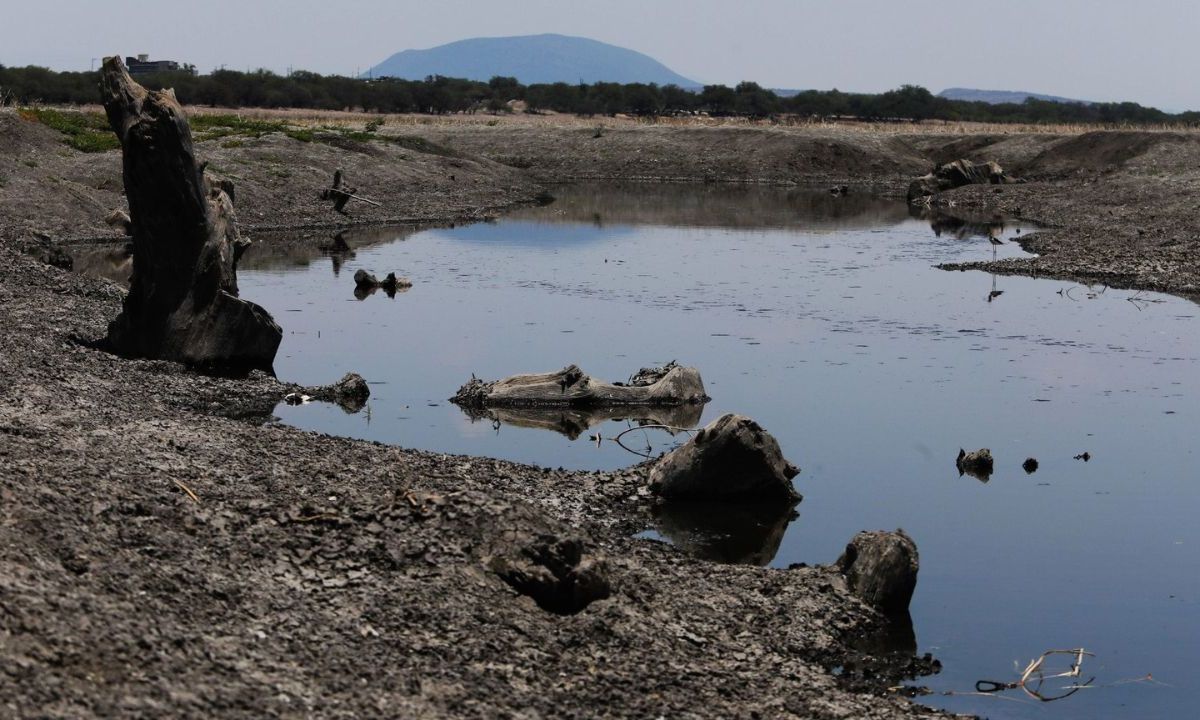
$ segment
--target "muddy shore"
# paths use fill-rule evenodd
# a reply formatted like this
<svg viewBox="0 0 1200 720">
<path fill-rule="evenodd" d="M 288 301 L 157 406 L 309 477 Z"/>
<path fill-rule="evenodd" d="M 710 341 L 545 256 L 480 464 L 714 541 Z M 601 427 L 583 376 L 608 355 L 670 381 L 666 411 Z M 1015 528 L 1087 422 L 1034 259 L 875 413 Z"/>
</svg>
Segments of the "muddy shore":
<svg viewBox="0 0 1200 720">
<path fill-rule="evenodd" d="M 101 219 L 122 202 L 119 153 L 75 153 L 53 130 L 2 111 L 0 127 L 0 421 L 0 710 L 13 717 L 183 716 L 750 717 L 899 717 L 936 715 L 885 691 L 886 682 L 848 684 L 828 672 L 854 656 L 848 640 L 880 627 L 879 617 L 847 593 L 843 579 L 828 568 L 765 569 L 700 562 L 666 546 L 629 538 L 647 511 L 644 470 L 577 474 L 480 458 L 439 455 L 312 434 L 260 422 L 289 387 L 262 373 L 238 380 L 206 377 L 171 363 L 121 360 L 95 347 L 123 299 L 119 286 L 47 265 L 48 249 L 71 240 L 118 237 Z M 1190 191 L 1199 179 L 1188 160 L 1200 150 L 1194 135 L 1118 133 L 1102 136 L 876 136 L 858 131 L 684 128 L 533 129 L 504 125 L 422 128 L 422 138 L 449 152 L 419 152 L 390 143 L 304 143 L 276 134 L 233 143 L 201 142 L 197 152 L 235 182 L 240 219 L 250 236 L 270 228 L 330 227 L 342 221 L 314 197 L 337 166 L 384 207 L 355 209 L 355 223 L 478 218 L 531 199 L 543 183 L 585 178 L 798 183 L 847 182 L 895 193 L 934 162 L 961 154 L 999 161 L 1029 183 L 954 191 L 942 199 L 956 207 L 1015 215 L 1049 226 L 1026 240 L 1038 259 L 1002 262 L 994 269 L 1194 294 L 1200 267 Z M 613 594 L 570 616 L 549 613 L 502 581 L 487 564 L 540 536 L 580 540 L 585 554 L 606 564 Z"/>
</svg>

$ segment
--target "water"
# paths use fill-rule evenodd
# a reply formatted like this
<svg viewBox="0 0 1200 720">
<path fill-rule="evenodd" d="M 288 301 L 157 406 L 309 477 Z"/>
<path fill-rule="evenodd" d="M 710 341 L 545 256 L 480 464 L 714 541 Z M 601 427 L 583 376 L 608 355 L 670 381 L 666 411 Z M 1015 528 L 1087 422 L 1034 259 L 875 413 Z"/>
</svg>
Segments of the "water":
<svg viewBox="0 0 1200 720">
<path fill-rule="evenodd" d="M 1194 445 L 1200 383 L 1200 309 L 1186 300 L 1050 281 L 939 271 L 936 263 L 990 258 L 993 250 L 979 228 L 911 219 L 903 204 L 863 197 L 765 189 L 642 187 L 561 189 L 558 203 L 465 227 L 346 233 L 353 254 L 322 255 L 309 244 L 270 242 L 249 253 L 238 276 L 243 296 L 267 307 L 286 329 L 275 369 L 286 380 L 319 385 L 356 370 L 372 384 L 368 410 L 354 415 L 321 403 L 277 409 L 283 421 L 300 427 L 430 450 L 486 455 L 569 468 L 615 468 L 640 460 L 608 441 L 596 447 L 589 434 L 616 435 L 628 422 L 582 417 L 502 417 L 500 423 L 473 421 L 445 400 L 473 373 L 489 379 L 577 364 L 599 379 L 621 380 L 642 366 L 675 360 L 700 368 L 712 401 L 699 417 L 672 417 L 674 423 L 704 423 L 730 410 L 750 414 L 777 437 L 787 457 L 801 467 L 799 517 L 755 524 L 703 513 L 658 519 L 646 532 L 725 561 L 828 563 L 858 529 L 904 527 L 920 547 L 921 573 L 911 612 L 920 650 L 944 662 L 942 674 L 923 680 L 936 690 L 971 690 L 977 679 L 1015 680 L 1015 669 L 1048 648 L 1083 646 L 1098 655 L 1083 668 L 1101 686 L 1151 673 L 1165 685 L 1137 683 L 1098 687 L 1049 705 L 987 698 L 931 696 L 928 704 L 998 718 L 1187 717 L 1200 702 L 1192 669 L 1200 665 L 1200 502 Z M 358 267 L 411 277 L 410 292 L 354 299 L 351 276 Z M 991 447 L 997 470 L 986 483 L 955 472 L 958 448 Z M 645 431 L 656 451 L 676 440 Z M 1022 255 L 1010 241 L 996 249 L 1000 257 Z M 1032 476 L 1020 469 L 1027 456 L 1041 461 Z M 1071 459 L 1088 450 L 1091 462 Z"/>
</svg>

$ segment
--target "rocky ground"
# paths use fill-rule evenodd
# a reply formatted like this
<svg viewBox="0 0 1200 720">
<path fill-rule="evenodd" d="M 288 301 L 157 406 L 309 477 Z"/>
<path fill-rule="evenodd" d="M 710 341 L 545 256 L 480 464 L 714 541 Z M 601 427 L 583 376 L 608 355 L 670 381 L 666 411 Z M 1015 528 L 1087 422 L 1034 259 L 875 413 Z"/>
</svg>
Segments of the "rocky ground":
<svg viewBox="0 0 1200 720">
<path fill-rule="evenodd" d="M 306 433 L 261 422 L 290 386 L 260 373 L 239 379 L 210 378 L 168 362 L 121 360 L 96 347 L 124 297 L 118 285 L 51 266 L 58 243 L 118 235 L 101 218 L 122 203 L 119 152 L 84 154 L 66 147 L 55 130 L 0 110 L 0 545 L 0 715 L 16 717 L 298 717 L 431 716 L 496 717 L 902 717 L 934 714 L 887 692 L 895 678 L 834 677 L 833 666 L 864 667 L 850 641 L 881 629 L 880 618 L 847 592 L 844 579 L 828 567 L 775 570 L 697 562 L 666 546 L 629 538 L 647 509 L 644 467 L 617 473 L 569 473 L 478 458 L 437 455 Z M 1192 135 L 930 136 L 797 129 L 620 127 L 597 134 L 584 128 L 473 124 L 397 129 L 423 143 L 334 139 L 306 142 L 279 134 L 202 141 L 197 152 L 234 183 L 244 231 L 334 225 L 343 220 L 314 198 L 337 166 L 384 207 L 355 207 L 355 222 L 478 217 L 532 198 L 541 182 L 587 177 L 782 182 L 851 182 L 895 192 L 937 160 L 962 155 L 998 160 L 1032 182 L 948 192 L 942 202 L 989 212 L 1003 210 L 1053 226 L 1028 240 L 1040 258 L 999 268 L 1190 293 L 1196 288 L 1197 248 L 1190 196 L 1198 144 Z M 547 610 L 506 569 L 546 565 L 547 559 L 602 576 L 610 592 L 571 615 Z"/>
</svg>

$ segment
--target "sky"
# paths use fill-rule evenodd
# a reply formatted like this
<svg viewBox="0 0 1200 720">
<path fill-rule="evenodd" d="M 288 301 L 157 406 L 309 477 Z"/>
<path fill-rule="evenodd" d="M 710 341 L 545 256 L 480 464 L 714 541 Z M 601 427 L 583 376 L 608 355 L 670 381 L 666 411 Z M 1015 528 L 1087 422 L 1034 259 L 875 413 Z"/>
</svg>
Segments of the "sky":
<svg viewBox="0 0 1200 720">
<path fill-rule="evenodd" d="M 87 69 L 103 55 L 148 53 L 153 57 L 191 63 L 204 73 L 222 65 L 231 69 L 309 70 L 325 74 L 355 74 L 404 49 L 429 47 L 469 37 L 556 33 L 583 36 L 644 52 L 697 82 L 730 84 L 749 79 L 768 87 L 876 92 L 914 83 L 936 92 L 951 87 L 1031 91 L 1097 101 L 1130 100 L 1168 110 L 1200 109 L 1200 84 L 1193 79 L 1200 62 L 1200 2 L 1180 0 L 667 0 L 321 0 L 51 0 L 47 2 L 0 0 L 0 65 L 38 65 L 59 69 Z"/>
</svg>

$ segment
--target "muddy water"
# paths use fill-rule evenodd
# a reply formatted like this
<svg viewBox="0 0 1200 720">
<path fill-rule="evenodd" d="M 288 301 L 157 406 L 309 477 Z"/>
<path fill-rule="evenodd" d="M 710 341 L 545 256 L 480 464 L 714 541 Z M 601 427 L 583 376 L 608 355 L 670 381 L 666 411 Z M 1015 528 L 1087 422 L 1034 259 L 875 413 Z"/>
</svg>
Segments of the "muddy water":
<svg viewBox="0 0 1200 720">
<path fill-rule="evenodd" d="M 283 378 L 316 385 L 357 370 L 372 383 L 369 410 L 351 415 L 329 405 L 278 408 L 282 420 L 301 427 L 432 450 L 486 455 L 572 468 L 618 468 L 639 460 L 608 441 L 597 449 L 589 434 L 616 435 L 629 421 L 565 414 L 473 420 L 445 401 L 472 373 L 488 379 L 577 363 L 598 378 L 623 379 L 641 366 L 675 360 L 700 367 L 712 401 L 699 417 L 671 417 L 672 424 L 700 424 L 730 410 L 752 415 L 777 436 L 787 456 L 801 466 L 799 518 L 770 521 L 718 511 L 661 518 L 644 534 L 719 560 L 770 564 L 829 563 L 860 528 L 905 528 L 921 551 L 921 575 L 911 611 L 918 647 L 945 663 L 941 675 L 923 680 L 936 690 L 970 691 L 977 680 L 1015 680 L 1014 668 L 1049 648 L 1084 646 L 1099 656 L 1083 669 L 1100 686 L 1048 705 L 966 696 L 925 698 L 938 707 L 999 717 L 1187 717 L 1200 702 L 1200 525 L 1195 440 L 1200 396 L 1200 307 L 1179 299 L 1057 282 L 935 270 L 934 264 L 992 257 L 985 226 L 910 218 L 902 203 L 781 190 L 640 187 L 563 189 L 553 206 L 527 209 L 489 224 L 423 230 L 405 229 L 345 234 L 350 250 L 323 255 L 311 241 L 271 242 L 248 255 L 239 278 L 244 296 L 269 308 L 286 328 L 276 369 Z M 394 270 L 415 282 L 409 293 L 354 298 L 352 275 L 360 267 L 382 274 Z M 997 470 L 986 482 L 955 472 L 958 448 L 991 447 Z M 642 442 L 658 451 L 676 440 L 646 430 Z M 997 247 L 1000 257 L 1022 254 L 1013 242 Z M 1041 462 L 1034 475 L 1020 468 L 1027 456 Z M 1119 683 L 1148 674 L 1164 684 Z M 1020 226 L 1009 223 L 999 232 L 1011 241 Z"/>
</svg>

